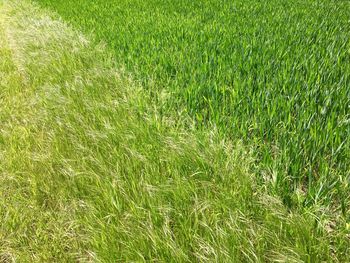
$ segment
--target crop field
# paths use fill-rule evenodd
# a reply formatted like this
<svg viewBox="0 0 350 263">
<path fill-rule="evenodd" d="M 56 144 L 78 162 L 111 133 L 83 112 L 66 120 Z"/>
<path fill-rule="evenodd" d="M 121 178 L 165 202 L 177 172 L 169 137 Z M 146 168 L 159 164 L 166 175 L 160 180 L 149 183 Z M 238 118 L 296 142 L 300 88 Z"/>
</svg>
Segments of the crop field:
<svg viewBox="0 0 350 263">
<path fill-rule="evenodd" d="M 308 189 L 306 204 L 327 201 L 329 192 L 338 187 L 337 198 L 343 197 L 339 175 L 344 180 L 349 167 L 350 140 L 346 140 L 349 135 L 350 65 L 350 22 L 350 3 L 346 1 L 291 1 L 275 0 L 271 1 L 241 0 L 236 1 L 208 0 L 185 1 L 181 0 L 119 0 L 70 1 L 38 0 L 46 7 L 52 8 L 73 25 L 88 33 L 92 32 L 98 41 L 104 41 L 111 49 L 119 63 L 128 70 L 156 97 L 159 90 L 167 92 L 168 96 L 165 111 L 176 111 L 183 107 L 196 121 L 199 126 L 212 123 L 228 138 L 240 138 L 254 145 L 258 154 L 258 160 L 264 168 L 273 169 L 277 174 L 270 180 L 287 205 L 292 205 L 290 194 L 295 187 L 307 185 Z"/>
<path fill-rule="evenodd" d="M 0 262 L 350 262 L 350 2 L 330 0 L 274 0 L 268 1 L 244 0 L 0 0 Z"/>
</svg>

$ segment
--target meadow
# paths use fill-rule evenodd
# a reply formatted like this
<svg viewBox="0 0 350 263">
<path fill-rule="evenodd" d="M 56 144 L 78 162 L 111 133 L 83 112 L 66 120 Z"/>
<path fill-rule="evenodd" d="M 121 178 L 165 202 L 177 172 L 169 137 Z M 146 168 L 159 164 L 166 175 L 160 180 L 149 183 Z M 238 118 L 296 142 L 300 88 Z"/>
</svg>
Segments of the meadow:
<svg viewBox="0 0 350 263">
<path fill-rule="evenodd" d="M 154 0 L 75 0 L 0 0 L 0 262 L 348 262 L 350 258 L 350 193 L 349 188 L 350 116 L 350 3 L 346 1 L 298 1 Z"/>
</svg>

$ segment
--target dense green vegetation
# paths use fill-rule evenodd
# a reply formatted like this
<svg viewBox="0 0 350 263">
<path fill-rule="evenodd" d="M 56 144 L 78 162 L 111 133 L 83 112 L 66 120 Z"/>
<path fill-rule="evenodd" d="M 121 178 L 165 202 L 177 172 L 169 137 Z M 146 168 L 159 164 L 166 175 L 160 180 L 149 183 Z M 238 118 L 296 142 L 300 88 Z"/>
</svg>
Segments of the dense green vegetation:
<svg viewBox="0 0 350 263">
<path fill-rule="evenodd" d="M 291 262 L 350 262 L 349 179 L 348 169 L 349 99 L 349 23 L 346 12 L 350 7 L 347 2 L 337 1 L 274 1 L 267 3 L 256 1 L 170 1 L 160 0 L 128 1 L 124 0 L 62 1 L 37 0 L 44 6 L 52 8 L 75 26 L 69 27 L 48 9 L 41 9 L 33 0 L 0 0 L 0 262 Z M 83 36 L 76 28 L 84 30 L 89 37 Z"/>
<path fill-rule="evenodd" d="M 273 171 L 274 177 L 264 177 L 264 183 L 270 182 L 274 190 L 283 197 L 285 204 L 291 206 L 295 204 L 291 195 L 296 188 L 301 188 L 308 192 L 303 204 L 341 202 L 343 213 L 347 210 L 350 150 L 349 102 L 350 98 L 350 22 L 350 3 L 346 1 L 331 1 L 299 0 L 295 1 L 275 0 L 271 1 L 241 0 L 232 1 L 216 0 L 177 1 L 169 0 L 96 0 L 92 1 L 80 0 L 74 1 L 38 0 L 43 6 L 51 8 L 75 26 L 93 34 L 98 40 L 107 43 L 114 53 L 120 65 L 124 66 L 156 97 L 159 90 L 166 90 L 168 98 L 164 111 L 177 111 L 184 106 L 201 127 L 212 123 L 228 138 L 241 138 L 256 148 L 259 171 Z"/>
</svg>

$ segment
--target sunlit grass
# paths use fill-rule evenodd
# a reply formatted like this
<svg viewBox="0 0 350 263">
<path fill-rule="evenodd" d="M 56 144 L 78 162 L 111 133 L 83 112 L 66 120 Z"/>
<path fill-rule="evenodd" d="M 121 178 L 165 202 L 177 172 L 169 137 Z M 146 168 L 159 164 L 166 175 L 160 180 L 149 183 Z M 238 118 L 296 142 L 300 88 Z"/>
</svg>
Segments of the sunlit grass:
<svg viewBox="0 0 350 263">
<path fill-rule="evenodd" d="M 233 1 L 215 0 L 179 1 L 167 0 L 112 0 L 76 1 L 36 0 L 41 4 L 54 10 L 75 26 L 94 35 L 98 40 L 107 43 L 120 65 L 125 66 L 155 98 L 161 89 L 171 94 L 162 112 L 173 112 L 184 106 L 199 126 L 207 127 L 209 122 L 228 138 L 238 138 L 255 147 L 257 163 L 260 171 L 274 172 L 275 176 L 259 177 L 265 184 L 270 182 L 274 192 L 278 193 L 289 207 L 299 206 L 294 200 L 293 193 L 301 188 L 307 193 L 301 205 L 324 204 L 334 203 L 347 217 L 349 193 L 348 183 L 349 179 L 350 141 L 349 105 L 350 93 L 350 46 L 349 1 L 300 1 L 275 0 L 271 1 L 243 0 Z"/>
<path fill-rule="evenodd" d="M 74 262 L 78 261 L 127 262 L 153 261 L 166 262 L 242 262 L 273 261 L 286 262 L 345 261 L 349 258 L 349 242 L 345 219 L 334 213 L 330 206 L 315 206 L 289 211 L 278 198 L 274 197 L 256 179 L 253 149 L 240 141 L 224 139 L 216 130 L 197 130 L 185 114 L 175 113 L 161 114 L 164 94 L 155 90 L 156 101 L 125 72 L 118 68 L 110 52 L 102 45 L 95 45 L 85 37 L 26 1 L 7 1 L 0 8 L 0 183 L 0 261 L 33 262 Z M 303 199 L 303 192 L 294 196 Z"/>
</svg>

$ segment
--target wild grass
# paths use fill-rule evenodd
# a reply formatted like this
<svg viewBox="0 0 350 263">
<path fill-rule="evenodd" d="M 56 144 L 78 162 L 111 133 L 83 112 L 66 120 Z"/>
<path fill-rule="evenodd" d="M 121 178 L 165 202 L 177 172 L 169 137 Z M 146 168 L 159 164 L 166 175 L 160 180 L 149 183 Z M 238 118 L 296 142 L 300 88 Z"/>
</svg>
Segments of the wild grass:
<svg viewBox="0 0 350 263">
<path fill-rule="evenodd" d="M 28 1 L 0 1 L 0 221 L 0 260 L 6 262 L 141 262 L 146 261 L 169 262 L 264 262 L 268 261 L 285 262 L 347 261 L 350 257 L 348 232 L 345 218 L 334 212 L 327 206 L 311 206 L 294 211 L 288 210 L 278 198 L 269 195 L 265 187 L 257 183 L 252 150 L 241 142 L 223 139 L 218 132 L 195 129 L 185 115 L 169 114 L 165 117 L 161 112 L 162 101 L 157 102 L 124 72 L 118 68 L 114 58 L 106 47 L 96 44 Z M 155 96 L 162 98 L 158 89 Z M 303 192 L 296 196 L 303 199 Z"/>
<path fill-rule="evenodd" d="M 275 0 L 271 1 L 243 0 L 234 1 L 214 0 L 182 1 L 162 0 L 113 0 L 76 1 L 36 0 L 41 4 L 56 11 L 70 23 L 88 33 L 92 32 L 98 40 L 107 43 L 120 65 L 126 66 L 155 99 L 160 90 L 166 90 L 170 95 L 162 112 L 174 112 L 183 106 L 199 126 L 215 125 L 219 131 L 228 138 L 238 138 L 255 147 L 256 159 L 259 173 L 268 175 L 259 177 L 260 182 L 271 185 L 271 191 L 280 195 L 287 206 L 292 207 L 333 203 L 347 217 L 349 208 L 349 179 L 350 141 L 349 104 L 350 96 L 350 46 L 349 1 L 327 1 L 302 0 L 293 1 Z M 306 193 L 302 203 L 295 203 L 294 193 L 301 189 Z"/>
</svg>

